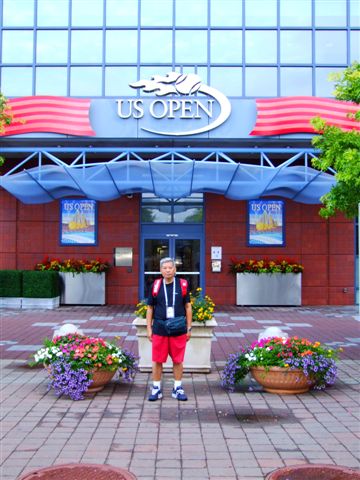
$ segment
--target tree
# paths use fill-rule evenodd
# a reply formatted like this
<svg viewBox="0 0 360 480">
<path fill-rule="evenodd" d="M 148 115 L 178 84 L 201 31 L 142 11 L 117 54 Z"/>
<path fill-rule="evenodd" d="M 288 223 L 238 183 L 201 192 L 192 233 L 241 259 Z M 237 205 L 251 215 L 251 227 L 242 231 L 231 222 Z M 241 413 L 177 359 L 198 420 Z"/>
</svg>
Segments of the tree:
<svg viewBox="0 0 360 480">
<path fill-rule="evenodd" d="M 5 130 L 5 126 L 11 124 L 13 117 L 8 105 L 6 97 L 0 92 L 0 134 L 4 132 Z M 4 164 L 4 159 L 1 155 L 0 158 L 0 165 Z"/>
<path fill-rule="evenodd" d="M 337 211 L 341 211 L 349 218 L 357 217 L 360 200 L 360 132 L 356 130 L 345 131 L 340 128 L 326 124 L 323 119 L 316 117 L 311 122 L 318 134 L 312 141 L 313 146 L 321 151 L 320 156 L 313 160 L 314 167 L 326 172 L 330 167 L 335 170 L 336 185 L 320 199 L 324 205 L 319 212 L 322 217 L 327 218 L 335 215 Z M 332 79 L 336 81 L 335 86 L 335 98 L 339 100 L 351 101 L 360 105 L 360 65 L 357 61 L 341 73 L 333 75 Z M 360 110 L 350 116 L 357 122 L 360 122 Z"/>
</svg>

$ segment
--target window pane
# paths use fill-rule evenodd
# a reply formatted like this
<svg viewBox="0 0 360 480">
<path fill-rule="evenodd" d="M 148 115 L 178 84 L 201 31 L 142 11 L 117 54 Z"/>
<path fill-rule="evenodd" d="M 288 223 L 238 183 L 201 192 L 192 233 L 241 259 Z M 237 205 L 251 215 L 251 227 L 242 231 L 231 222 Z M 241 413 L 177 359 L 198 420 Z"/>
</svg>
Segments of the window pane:
<svg viewBox="0 0 360 480">
<path fill-rule="evenodd" d="M 360 31 L 354 31 L 350 32 L 350 62 L 359 61 L 360 57 Z"/>
<path fill-rule="evenodd" d="M 172 63 L 172 30 L 141 30 L 141 46 L 140 55 L 141 63 Z"/>
<path fill-rule="evenodd" d="M 101 96 L 102 90 L 102 71 L 100 67 L 72 67 L 70 77 L 71 81 L 70 88 L 70 96 Z"/>
<path fill-rule="evenodd" d="M 272 96 L 277 96 L 277 68 L 257 68 L 251 67 L 246 69 L 246 75 L 245 90 L 246 96 L 256 97 L 259 96 L 271 97 Z"/>
<path fill-rule="evenodd" d="M 136 26 L 138 23 L 138 2 L 133 0 L 107 0 L 106 5 L 106 24 L 109 26 Z"/>
<path fill-rule="evenodd" d="M 207 31 L 187 30 L 185 31 L 176 31 L 175 44 L 175 58 L 177 63 L 183 62 L 184 63 L 205 63 L 207 60 Z"/>
<path fill-rule="evenodd" d="M 37 22 L 38 26 L 67 26 L 69 21 L 69 0 L 58 0 L 50 2 L 47 0 L 38 0 L 37 15 Z"/>
<path fill-rule="evenodd" d="M 337 64 L 346 63 L 346 31 L 316 31 L 315 34 L 315 60 L 317 64 L 321 63 L 330 64 Z"/>
<path fill-rule="evenodd" d="M 328 77 L 331 73 L 344 72 L 340 67 L 340 69 L 332 68 L 317 68 L 315 71 L 316 84 L 316 88 L 315 95 L 318 96 L 329 97 L 333 97 L 335 88 L 334 85 L 334 81 L 330 81 Z"/>
<path fill-rule="evenodd" d="M 141 218 L 141 222 L 164 223 L 171 223 L 171 205 L 164 205 L 160 207 L 142 207 Z"/>
<path fill-rule="evenodd" d="M 242 96 L 242 67 L 211 67 L 211 86 L 219 90 L 226 95 L 231 96 Z"/>
<path fill-rule="evenodd" d="M 179 65 L 181 66 L 176 66 L 173 70 L 177 71 L 178 72 L 187 74 L 190 73 L 194 73 L 198 75 L 199 75 L 203 82 L 204 83 L 208 84 L 208 71 L 207 67 L 203 67 L 193 66 L 195 67 L 189 66 L 185 66 Z"/>
<path fill-rule="evenodd" d="M 211 32 L 211 52 L 210 50 L 211 63 L 242 63 L 242 31 L 230 30 L 215 30 Z"/>
<path fill-rule="evenodd" d="M 145 79 L 148 80 L 155 75 L 161 75 L 165 76 L 165 75 L 173 70 L 172 65 L 167 65 L 169 66 L 144 66 L 140 67 L 140 78 L 137 80 L 141 80 Z M 142 90 L 141 95 L 145 94 Z M 154 95 L 153 91 L 150 95 Z M 135 89 L 131 89 L 135 91 L 137 90 Z"/>
<path fill-rule="evenodd" d="M 259 30 L 255 31 L 245 31 L 245 55 L 246 63 L 276 63 L 277 57 L 277 35 L 276 31 L 262 31 Z"/>
<path fill-rule="evenodd" d="M 34 0 L 3 0 L 3 26 L 32 26 L 34 22 Z M 1 1 L 0 3 L 0 11 L 1 9 Z"/>
<path fill-rule="evenodd" d="M 208 15 L 207 0 L 175 0 L 175 26 L 207 26 L 208 22 Z"/>
<path fill-rule="evenodd" d="M 315 8 L 315 26 L 346 26 L 346 0 L 332 0 L 330 1 L 318 1 L 314 2 Z"/>
<path fill-rule="evenodd" d="M 36 70 L 36 87 L 35 91 L 36 95 L 54 95 L 67 96 L 67 71 L 66 67 L 38 67 Z"/>
<path fill-rule="evenodd" d="M 3 67 L 1 73 L 1 89 L 4 94 L 9 97 L 29 96 L 32 95 L 32 84 L 33 72 L 31 67 L 21 67 L 17 68 L 13 67 L 8 67 L 10 68 Z"/>
<path fill-rule="evenodd" d="M 136 96 L 137 90 L 130 87 L 129 83 L 135 82 L 137 79 L 137 67 L 107 67 L 105 73 L 105 96 Z"/>
<path fill-rule="evenodd" d="M 246 0 L 245 7 L 245 26 L 277 26 L 277 4 L 276 0 Z"/>
<path fill-rule="evenodd" d="M 117 31 L 106 31 L 106 63 L 137 63 L 137 31 L 133 30 L 129 31 L 125 30 L 121 30 Z"/>
<path fill-rule="evenodd" d="M 360 4 L 359 0 L 350 0 L 350 26 L 357 27 L 355 26 L 359 27 L 360 25 Z"/>
<path fill-rule="evenodd" d="M 203 209 L 198 207 L 186 207 L 178 205 L 174 205 L 174 217 L 173 221 L 177 223 L 201 223 L 203 220 Z M 195 271 L 195 268 L 191 269 Z"/>
<path fill-rule="evenodd" d="M 149 0 L 141 2 L 141 26 L 172 26 L 173 22 L 173 2 L 168 0 Z"/>
<path fill-rule="evenodd" d="M 3 63 L 32 63 L 33 59 L 33 31 L 3 31 L 3 44 L 2 48 L 3 54 L 2 59 Z"/>
<path fill-rule="evenodd" d="M 102 31 L 79 31 L 73 30 L 71 34 L 71 63 L 102 63 Z"/>
<path fill-rule="evenodd" d="M 37 33 L 37 46 L 36 61 L 39 63 L 67 63 L 68 43 L 68 31 L 43 31 L 39 30 Z"/>
<path fill-rule="evenodd" d="M 72 26 L 103 26 L 103 12 L 104 4 L 103 0 L 90 0 L 86 1 L 82 0 L 72 0 Z"/>
<path fill-rule="evenodd" d="M 311 0 L 280 0 L 280 26 L 311 26 Z"/>
<path fill-rule="evenodd" d="M 312 31 L 280 31 L 280 59 L 281 63 L 291 63 L 295 64 L 300 63 L 312 63 Z"/>
<path fill-rule="evenodd" d="M 306 68 L 282 67 L 280 71 L 281 85 L 281 96 L 306 95 L 312 95 L 312 68 Z"/>
<path fill-rule="evenodd" d="M 210 16 L 212 26 L 236 26 L 238 27 L 242 26 L 242 3 L 238 0 L 209 0 L 211 1 L 210 5 L 211 9 Z"/>
</svg>

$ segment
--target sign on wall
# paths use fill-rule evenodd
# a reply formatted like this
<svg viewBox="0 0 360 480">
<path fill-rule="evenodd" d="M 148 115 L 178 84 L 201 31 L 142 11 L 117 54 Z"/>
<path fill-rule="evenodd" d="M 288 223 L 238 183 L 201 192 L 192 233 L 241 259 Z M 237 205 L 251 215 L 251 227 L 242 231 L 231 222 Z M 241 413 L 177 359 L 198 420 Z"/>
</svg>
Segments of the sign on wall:
<svg viewBox="0 0 360 480">
<path fill-rule="evenodd" d="M 95 200 L 81 199 L 62 199 L 60 205 L 60 245 L 97 245 L 97 204 Z"/>
<path fill-rule="evenodd" d="M 253 200 L 248 202 L 248 246 L 285 246 L 284 218 L 284 202 L 280 200 Z"/>
</svg>

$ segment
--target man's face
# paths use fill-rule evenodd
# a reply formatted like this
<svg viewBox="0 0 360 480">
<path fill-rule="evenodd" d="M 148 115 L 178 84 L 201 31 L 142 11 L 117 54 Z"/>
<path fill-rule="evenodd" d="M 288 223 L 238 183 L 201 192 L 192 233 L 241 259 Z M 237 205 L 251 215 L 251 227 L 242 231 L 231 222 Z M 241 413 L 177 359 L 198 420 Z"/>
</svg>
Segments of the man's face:
<svg viewBox="0 0 360 480">
<path fill-rule="evenodd" d="M 162 276 L 166 279 L 170 279 L 170 280 L 174 277 L 176 272 L 176 268 L 174 264 L 171 262 L 166 262 L 162 265 L 161 270 L 161 272 Z"/>
</svg>

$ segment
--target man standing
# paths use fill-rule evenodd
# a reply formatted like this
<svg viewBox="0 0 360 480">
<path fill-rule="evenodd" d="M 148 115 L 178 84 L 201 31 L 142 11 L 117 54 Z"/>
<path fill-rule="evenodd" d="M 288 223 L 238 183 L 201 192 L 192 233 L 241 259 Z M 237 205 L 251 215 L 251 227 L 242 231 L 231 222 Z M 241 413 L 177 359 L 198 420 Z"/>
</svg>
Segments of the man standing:
<svg viewBox="0 0 360 480">
<path fill-rule="evenodd" d="M 186 281 L 179 279 L 175 277 L 176 271 L 175 261 L 171 257 L 167 257 L 160 260 L 160 271 L 162 275 L 162 280 L 156 280 L 152 286 L 148 299 L 148 304 L 146 317 L 147 325 L 147 334 L 148 338 L 152 343 L 152 364 L 153 386 L 148 401 L 155 401 L 162 398 L 161 383 L 164 364 L 170 354 L 173 364 L 174 386 L 172 393 L 172 397 L 180 401 L 186 401 L 187 397 L 182 386 L 183 363 L 187 341 L 191 338 L 192 311 L 189 292 Z M 179 317 L 185 317 L 183 329 L 173 334 L 168 332 L 167 323 L 172 319 Z"/>
</svg>

